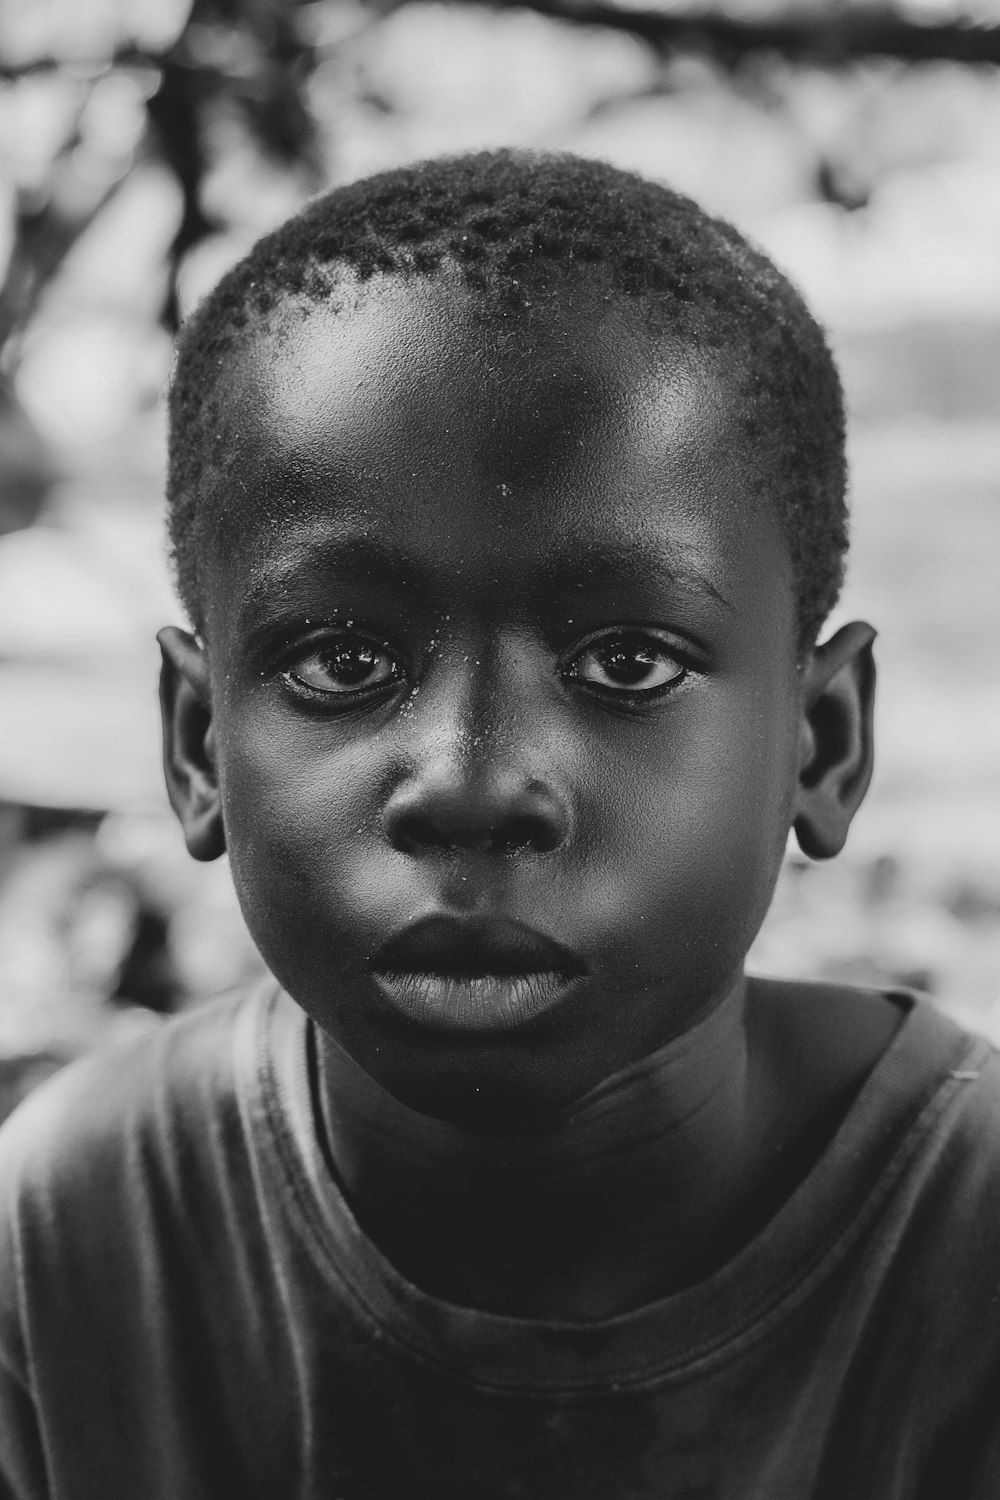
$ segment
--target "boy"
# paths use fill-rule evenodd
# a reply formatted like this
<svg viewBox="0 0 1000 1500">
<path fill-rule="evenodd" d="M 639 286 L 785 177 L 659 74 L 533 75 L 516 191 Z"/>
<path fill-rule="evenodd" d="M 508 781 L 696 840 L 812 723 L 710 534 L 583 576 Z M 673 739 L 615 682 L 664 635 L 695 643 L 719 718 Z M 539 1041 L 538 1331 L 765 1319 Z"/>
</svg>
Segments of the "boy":
<svg viewBox="0 0 1000 1500">
<path fill-rule="evenodd" d="M 838 587 L 846 538 L 841 390 L 821 333 L 787 282 L 734 232 L 673 193 L 593 162 L 499 153 L 428 163 L 335 191 L 264 241 L 219 285 L 182 336 L 172 397 L 171 528 L 177 577 L 196 632 L 163 631 L 165 758 L 170 795 L 196 859 L 228 852 L 244 913 L 277 984 L 173 1021 L 152 1038 L 67 1071 L 13 1117 L 0 1151 L 0 1471 L 18 1500 L 229 1496 L 489 1500 L 996 1496 L 999 1075 L 991 1050 L 906 996 L 745 979 L 742 962 L 767 908 L 789 830 L 818 859 L 838 852 L 871 774 L 872 629 L 856 622 L 815 644 Z"/>
</svg>

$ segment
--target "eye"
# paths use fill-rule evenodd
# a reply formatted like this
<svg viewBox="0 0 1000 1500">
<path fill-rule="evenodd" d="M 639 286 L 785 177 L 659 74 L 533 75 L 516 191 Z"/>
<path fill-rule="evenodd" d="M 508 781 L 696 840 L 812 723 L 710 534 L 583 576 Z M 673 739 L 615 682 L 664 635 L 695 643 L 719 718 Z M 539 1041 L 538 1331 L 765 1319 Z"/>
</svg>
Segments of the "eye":
<svg viewBox="0 0 1000 1500">
<path fill-rule="evenodd" d="M 646 694 L 652 695 L 678 685 L 685 678 L 688 670 L 666 644 L 650 634 L 637 631 L 621 631 L 603 637 L 587 646 L 571 661 L 568 676 L 604 691 L 634 696 Z"/>
<path fill-rule="evenodd" d="M 344 635 L 318 644 L 294 659 L 286 668 L 283 675 L 292 686 L 333 697 L 348 697 L 370 692 L 401 680 L 403 675 L 401 666 L 387 646 L 365 637 Z"/>
</svg>

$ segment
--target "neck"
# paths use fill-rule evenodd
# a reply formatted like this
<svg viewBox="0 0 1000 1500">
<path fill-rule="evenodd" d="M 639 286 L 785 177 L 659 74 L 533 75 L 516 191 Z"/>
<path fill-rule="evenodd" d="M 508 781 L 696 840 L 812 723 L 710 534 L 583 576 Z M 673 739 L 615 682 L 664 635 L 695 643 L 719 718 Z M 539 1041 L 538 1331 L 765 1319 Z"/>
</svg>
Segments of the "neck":
<svg viewBox="0 0 1000 1500">
<path fill-rule="evenodd" d="M 746 1237 L 747 1212 L 760 1190 L 762 1128 L 753 1108 L 762 1091 L 751 1087 L 741 980 L 704 1021 L 639 1063 L 608 1079 L 570 1108 L 519 1137 L 486 1137 L 418 1113 L 391 1097 L 334 1043 L 320 1033 L 317 1053 L 319 1088 L 332 1161 L 343 1190 L 363 1228 L 406 1278 L 445 1300 L 514 1316 L 585 1322 L 611 1316 L 691 1284 L 723 1262 Z"/>
</svg>

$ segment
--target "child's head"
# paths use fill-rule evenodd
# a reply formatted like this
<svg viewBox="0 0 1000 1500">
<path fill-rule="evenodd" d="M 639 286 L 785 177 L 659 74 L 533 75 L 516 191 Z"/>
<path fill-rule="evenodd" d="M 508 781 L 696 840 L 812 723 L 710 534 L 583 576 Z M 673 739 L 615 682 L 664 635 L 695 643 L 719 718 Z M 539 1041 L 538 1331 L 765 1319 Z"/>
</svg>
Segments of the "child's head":
<svg viewBox="0 0 1000 1500">
<path fill-rule="evenodd" d="M 814 855 L 835 853 L 868 783 L 869 631 L 856 625 L 814 650 L 816 632 L 837 591 L 845 542 L 840 385 L 819 329 L 787 282 L 734 232 L 672 193 L 591 162 L 500 154 L 427 164 L 337 191 L 267 239 L 223 281 L 183 336 L 172 403 L 171 526 L 181 590 L 205 644 L 173 631 L 164 635 L 168 781 L 193 853 L 207 859 L 228 848 L 245 915 L 267 961 L 294 998 L 384 1086 L 425 1112 L 504 1126 L 559 1107 L 680 1031 L 732 991 L 769 901 L 790 826 Z"/>
<path fill-rule="evenodd" d="M 215 521 L 210 498 L 219 477 L 225 486 L 232 463 L 218 429 L 228 390 L 227 358 L 252 329 L 280 318 L 283 303 L 330 308 L 351 300 L 346 287 L 394 277 L 440 285 L 453 277 L 474 293 L 485 321 L 514 331 L 535 300 L 556 301 L 573 286 L 630 306 L 654 339 L 684 350 L 725 394 L 745 467 L 778 516 L 792 561 L 800 646 L 809 647 L 838 596 L 847 541 L 843 412 L 840 382 L 822 332 L 797 292 L 766 258 L 732 228 L 675 192 L 604 164 L 566 156 L 495 152 L 425 162 L 337 189 L 319 199 L 260 243 L 220 284 L 182 334 L 171 403 L 170 532 L 181 596 L 196 624 L 202 624 L 204 604 L 198 570 L 203 540 Z"/>
</svg>

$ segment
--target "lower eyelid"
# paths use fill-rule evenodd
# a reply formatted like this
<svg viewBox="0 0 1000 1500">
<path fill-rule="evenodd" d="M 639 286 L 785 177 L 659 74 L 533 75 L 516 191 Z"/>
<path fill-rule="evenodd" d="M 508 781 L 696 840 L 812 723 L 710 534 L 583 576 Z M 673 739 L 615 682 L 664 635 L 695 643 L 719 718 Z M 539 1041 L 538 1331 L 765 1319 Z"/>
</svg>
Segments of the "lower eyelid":
<svg viewBox="0 0 1000 1500">
<path fill-rule="evenodd" d="M 357 688 L 351 687 L 341 688 L 346 693 L 354 693 L 354 691 L 364 691 L 370 687 L 384 687 L 392 682 L 399 682 L 403 677 L 403 672 L 394 668 L 372 682 L 362 682 Z M 301 682 L 317 693 L 327 692 L 327 688 L 313 687 L 312 682 L 307 682 L 302 673 L 297 671 L 294 666 L 288 666 L 282 671 L 282 676 L 294 676 L 296 682 Z"/>
<path fill-rule="evenodd" d="M 622 697 L 641 698 L 652 698 L 666 694 L 682 685 L 690 675 L 687 669 L 682 668 L 676 675 L 663 682 L 647 687 L 640 685 L 630 686 L 624 685 L 618 686 L 611 684 L 593 682 L 587 679 L 579 679 L 586 686 L 593 687 L 600 691 Z"/>
<path fill-rule="evenodd" d="M 590 656 L 596 654 L 596 647 L 589 647 L 578 653 L 562 670 L 563 675 L 573 676 L 579 680 L 587 681 L 591 679 L 585 677 L 580 669 L 582 663 Z M 662 662 L 671 666 L 674 670 L 674 676 L 669 679 L 681 678 L 688 674 L 691 669 L 688 664 L 671 651 L 661 648 L 660 654 Z M 659 684 L 656 686 L 665 686 L 668 684 Z"/>
<path fill-rule="evenodd" d="M 384 697 L 399 689 L 401 679 L 394 677 L 368 686 L 342 691 L 326 690 L 312 686 L 296 676 L 290 669 L 279 674 L 286 690 L 298 698 L 307 700 L 318 706 L 323 706 L 331 710 L 338 705 L 345 710 L 351 706 Z"/>
</svg>

